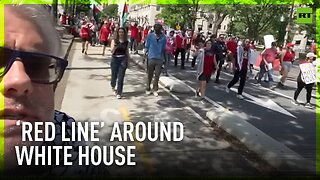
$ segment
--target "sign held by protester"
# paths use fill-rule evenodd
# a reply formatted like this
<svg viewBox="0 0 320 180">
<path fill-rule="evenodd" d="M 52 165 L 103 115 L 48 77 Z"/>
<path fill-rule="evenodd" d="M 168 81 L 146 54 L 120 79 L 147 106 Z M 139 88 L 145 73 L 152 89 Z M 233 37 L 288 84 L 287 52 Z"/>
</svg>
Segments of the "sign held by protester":
<svg viewBox="0 0 320 180">
<path fill-rule="evenodd" d="M 313 64 L 309 63 L 303 63 L 305 64 L 300 64 L 299 66 L 300 68 L 303 81 L 307 84 L 315 83 L 316 81 L 316 75 L 315 66 L 314 68 Z"/>
</svg>

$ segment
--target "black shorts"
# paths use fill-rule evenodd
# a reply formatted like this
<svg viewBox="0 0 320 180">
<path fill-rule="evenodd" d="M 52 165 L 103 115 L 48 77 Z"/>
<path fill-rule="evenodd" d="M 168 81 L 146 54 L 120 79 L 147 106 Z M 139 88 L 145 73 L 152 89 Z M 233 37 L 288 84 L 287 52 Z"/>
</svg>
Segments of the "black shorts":
<svg viewBox="0 0 320 180">
<path fill-rule="evenodd" d="M 89 41 L 89 38 L 81 38 L 82 39 L 82 43 L 83 42 Z"/>
<path fill-rule="evenodd" d="M 101 45 L 102 43 L 105 47 L 106 46 L 108 45 L 108 41 L 101 41 Z"/>
<path fill-rule="evenodd" d="M 200 81 L 206 81 L 208 84 L 211 78 L 211 76 L 206 77 L 204 74 L 201 74 L 198 79 Z"/>
</svg>

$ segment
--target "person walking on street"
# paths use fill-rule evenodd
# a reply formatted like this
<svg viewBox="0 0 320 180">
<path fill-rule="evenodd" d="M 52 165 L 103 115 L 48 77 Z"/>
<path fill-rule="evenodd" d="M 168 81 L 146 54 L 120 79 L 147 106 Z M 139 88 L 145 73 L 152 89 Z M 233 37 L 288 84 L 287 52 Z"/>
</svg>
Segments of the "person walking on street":
<svg viewBox="0 0 320 180">
<path fill-rule="evenodd" d="M 216 43 L 213 44 L 213 51 L 216 55 L 216 59 L 218 64 L 218 67 L 216 77 L 215 83 L 220 83 L 219 76 L 220 78 L 220 72 L 224 63 L 226 57 L 227 51 L 227 49 L 224 40 L 224 36 L 222 33 L 217 40 Z"/>
<path fill-rule="evenodd" d="M 148 34 L 146 41 L 145 50 L 147 54 L 147 79 L 146 90 L 146 94 L 149 95 L 151 94 L 151 90 L 150 85 L 154 75 L 153 88 L 153 92 L 154 96 L 158 96 L 158 83 L 161 72 L 161 68 L 163 64 L 164 60 L 166 43 L 166 38 L 164 34 L 162 32 L 162 25 L 160 24 L 155 24 L 154 27 L 154 32 Z"/>
<path fill-rule="evenodd" d="M 200 48 L 197 52 L 195 52 L 197 56 L 197 78 L 199 82 L 199 86 L 197 90 L 196 91 L 196 97 L 201 97 L 201 101 L 202 100 L 205 98 L 206 86 L 210 79 L 212 74 L 214 74 L 214 73 L 217 68 L 217 64 L 214 53 L 212 51 L 212 42 L 209 40 L 205 42 L 204 48 L 203 49 L 201 43 L 199 44 Z"/>
<path fill-rule="evenodd" d="M 280 70 L 281 76 L 280 82 L 278 83 L 277 87 L 284 87 L 284 84 L 289 73 L 292 67 L 292 64 L 295 58 L 295 52 L 293 50 L 294 44 L 288 42 L 286 50 L 284 50 L 281 54 L 280 62 L 281 68 Z"/>
<path fill-rule="evenodd" d="M 193 44 L 194 45 L 192 51 L 194 51 L 194 53 L 192 55 L 193 58 L 191 64 L 191 69 L 194 69 L 195 67 L 197 57 L 197 53 L 196 53 L 205 43 L 205 41 L 203 39 L 201 34 L 198 34 L 193 41 L 192 45 Z M 212 41 L 211 44 L 213 44 Z"/>
<path fill-rule="evenodd" d="M 236 84 L 239 80 L 240 78 L 240 83 L 238 87 L 238 93 L 237 98 L 241 99 L 241 100 L 245 98 L 242 95 L 243 90 L 245 85 L 249 63 L 250 53 L 249 41 L 247 38 L 243 44 L 240 40 L 238 43 L 237 51 L 236 56 L 236 61 L 234 67 L 235 70 L 233 79 L 229 82 L 226 88 L 226 92 L 228 93 L 230 92 L 230 88 Z"/>
<path fill-rule="evenodd" d="M 227 66 L 226 64 L 225 69 L 229 68 L 228 69 L 231 74 L 232 70 L 232 65 L 233 67 L 232 63 L 235 61 L 235 57 L 237 46 L 237 42 L 236 42 L 234 37 L 229 37 L 231 38 L 227 41 L 226 45 L 228 53 L 227 58 Z"/>
<path fill-rule="evenodd" d="M 313 86 L 315 85 L 315 82 L 306 82 L 306 80 L 302 74 L 301 65 L 300 68 L 300 72 L 297 78 L 297 88 L 294 94 L 294 99 L 293 103 L 296 105 L 300 105 L 297 99 L 302 89 L 305 88 L 307 92 L 306 96 L 306 100 L 305 107 L 311 109 L 312 107 L 312 105 L 310 103 Z M 306 60 L 301 60 L 299 64 L 302 65 L 300 64 L 310 63 L 313 67 L 312 61 L 314 61 L 316 57 L 317 56 L 313 53 L 308 53 L 306 56 Z"/>
<path fill-rule="evenodd" d="M 168 75 L 168 67 L 170 62 L 173 58 L 174 44 L 174 31 L 172 31 L 174 30 L 170 31 L 169 36 L 167 36 L 166 43 L 165 56 L 164 69 L 164 73 L 167 77 Z"/>
<path fill-rule="evenodd" d="M 89 29 L 89 24 L 85 21 L 83 21 L 83 23 L 80 29 L 80 36 L 82 40 L 82 53 L 88 54 L 87 53 L 89 42 L 90 36 L 89 32 L 90 34 Z"/>
<path fill-rule="evenodd" d="M 136 45 L 138 37 L 138 33 L 139 31 L 137 26 L 138 26 L 136 22 L 133 26 L 131 24 L 130 27 L 130 51 L 136 53 Z"/>
<path fill-rule="evenodd" d="M 105 54 L 105 50 L 108 44 L 108 41 L 110 33 L 110 26 L 108 26 L 108 22 L 106 21 L 104 21 L 104 23 L 101 28 L 100 31 L 99 35 L 100 39 L 100 41 L 103 45 L 103 51 L 102 56 L 106 55 Z"/>
<path fill-rule="evenodd" d="M 111 45 L 112 60 L 111 61 L 111 86 L 113 91 L 114 91 L 117 98 L 120 99 L 122 98 L 123 86 L 125 72 L 128 66 L 129 54 L 129 48 L 128 44 L 129 44 L 127 36 L 127 33 L 125 29 L 125 28 L 120 27 L 122 28 L 119 28 L 115 35 L 115 39 L 112 40 Z M 116 85 L 117 83 L 117 89 L 115 89 Z"/>
<path fill-rule="evenodd" d="M 185 58 L 186 54 L 187 40 L 186 33 L 185 35 L 185 30 L 181 30 L 181 33 L 178 33 L 175 38 L 175 67 L 176 67 L 178 63 L 178 58 L 180 52 L 181 55 L 181 69 L 184 69 Z"/>
<path fill-rule="evenodd" d="M 261 51 L 262 59 L 260 65 L 260 69 L 257 81 L 259 83 L 261 83 L 261 80 L 265 73 L 267 73 L 269 82 L 273 83 L 272 82 L 274 81 L 272 75 L 270 71 L 272 67 L 272 63 L 275 61 L 277 54 L 276 43 L 272 41 L 271 48 L 264 49 L 262 53 Z"/>
</svg>

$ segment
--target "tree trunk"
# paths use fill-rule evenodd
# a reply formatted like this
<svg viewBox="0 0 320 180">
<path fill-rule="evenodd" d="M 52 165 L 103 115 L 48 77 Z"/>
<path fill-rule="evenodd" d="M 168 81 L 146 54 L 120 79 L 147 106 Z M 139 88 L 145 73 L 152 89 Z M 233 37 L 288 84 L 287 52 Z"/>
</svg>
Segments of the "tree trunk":
<svg viewBox="0 0 320 180">
<path fill-rule="evenodd" d="M 221 13 L 217 13 L 216 17 L 217 16 L 218 17 L 215 22 L 213 27 L 213 31 L 212 34 L 217 36 L 218 34 L 217 35 L 219 27 L 227 15 L 228 14 L 223 14 L 221 17 Z"/>
</svg>

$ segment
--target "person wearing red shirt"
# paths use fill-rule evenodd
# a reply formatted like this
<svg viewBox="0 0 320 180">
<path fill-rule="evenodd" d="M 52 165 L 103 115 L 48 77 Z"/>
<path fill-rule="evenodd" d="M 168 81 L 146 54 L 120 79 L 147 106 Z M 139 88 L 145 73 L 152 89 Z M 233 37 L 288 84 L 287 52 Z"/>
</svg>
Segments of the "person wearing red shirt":
<svg viewBox="0 0 320 180">
<path fill-rule="evenodd" d="M 87 21 L 83 21 L 83 23 L 80 29 L 80 36 L 82 40 L 82 53 L 88 54 L 87 53 L 89 42 L 90 37 L 89 32 L 90 34 L 89 29 L 89 25 Z"/>
<path fill-rule="evenodd" d="M 280 63 L 281 67 L 280 72 L 282 76 L 279 83 L 278 82 L 277 87 L 284 87 L 284 84 L 289 73 L 292 67 L 292 64 L 295 58 L 295 52 L 293 50 L 294 44 L 290 43 L 288 43 L 286 49 L 282 51 L 280 59 Z"/>
<path fill-rule="evenodd" d="M 215 55 L 211 50 L 212 46 L 212 42 L 209 40 L 205 42 L 204 47 L 202 47 L 197 51 L 195 53 L 197 56 L 198 61 L 197 70 L 197 78 L 199 81 L 199 86 L 197 90 L 196 91 L 196 97 L 201 97 L 201 99 L 202 101 L 205 97 L 206 86 L 210 79 L 211 79 L 211 75 L 215 73 L 215 71 L 217 68 L 217 64 L 216 60 Z"/>
<path fill-rule="evenodd" d="M 105 50 L 107 45 L 108 45 L 108 41 L 110 33 L 110 26 L 108 26 L 108 22 L 106 21 L 104 21 L 104 23 L 101 28 L 100 31 L 99 35 L 100 39 L 100 42 L 104 45 L 103 50 L 102 56 L 106 55 L 105 54 Z"/>
<path fill-rule="evenodd" d="M 138 30 L 137 23 L 135 23 L 134 26 L 130 26 L 130 51 L 132 51 L 136 52 L 136 43 L 138 36 Z"/>
<path fill-rule="evenodd" d="M 149 26 L 146 26 L 144 30 L 143 31 L 143 36 L 142 41 L 143 39 L 143 46 L 145 44 L 146 38 L 149 32 L 150 28 Z"/>
<path fill-rule="evenodd" d="M 250 52 L 249 43 L 250 43 L 249 39 L 246 39 L 243 44 L 240 40 L 237 49 L 237 53 L 235 62 L 234 66 L 235 70 L 233 79 L 230 81 L 226 87 L 226 92 L 228 93 L 230 92 L 230 88 L 236 84 L 239 80 L 240 78 L 240 83 L 238 87 L 238 93 L 237 98 L 241 99 L 241 100 L 245 98 L 242 95 L 242 94 L 245 84 L 247 77 L 248 65 L 249 67 Z"/>
<path fill-rule="evenodd" d="M 178 58 L 179 53 L 181 53 L 181 69 L 184 69 L 185 58 L 186 52 L 187 42 L 187 38 L 184 30 L 182 30 L 181 33 L 177 34 L 175 38 L 175 67 L 177 66 Z"/>
<path fill-rule="evenodd" d="M 227 60 L 227 64 L 224 68 L 226 69 L 229 68 L 229 72 L 232 72 L 232 63 L 234 62 L 235 58 L 236 51 L 237 47 L 237 42 L 236 42 L 234 37 L 229 37 L 231 38 L 227 41 L 226 46 L 228 51 Z"/>
</svg>

